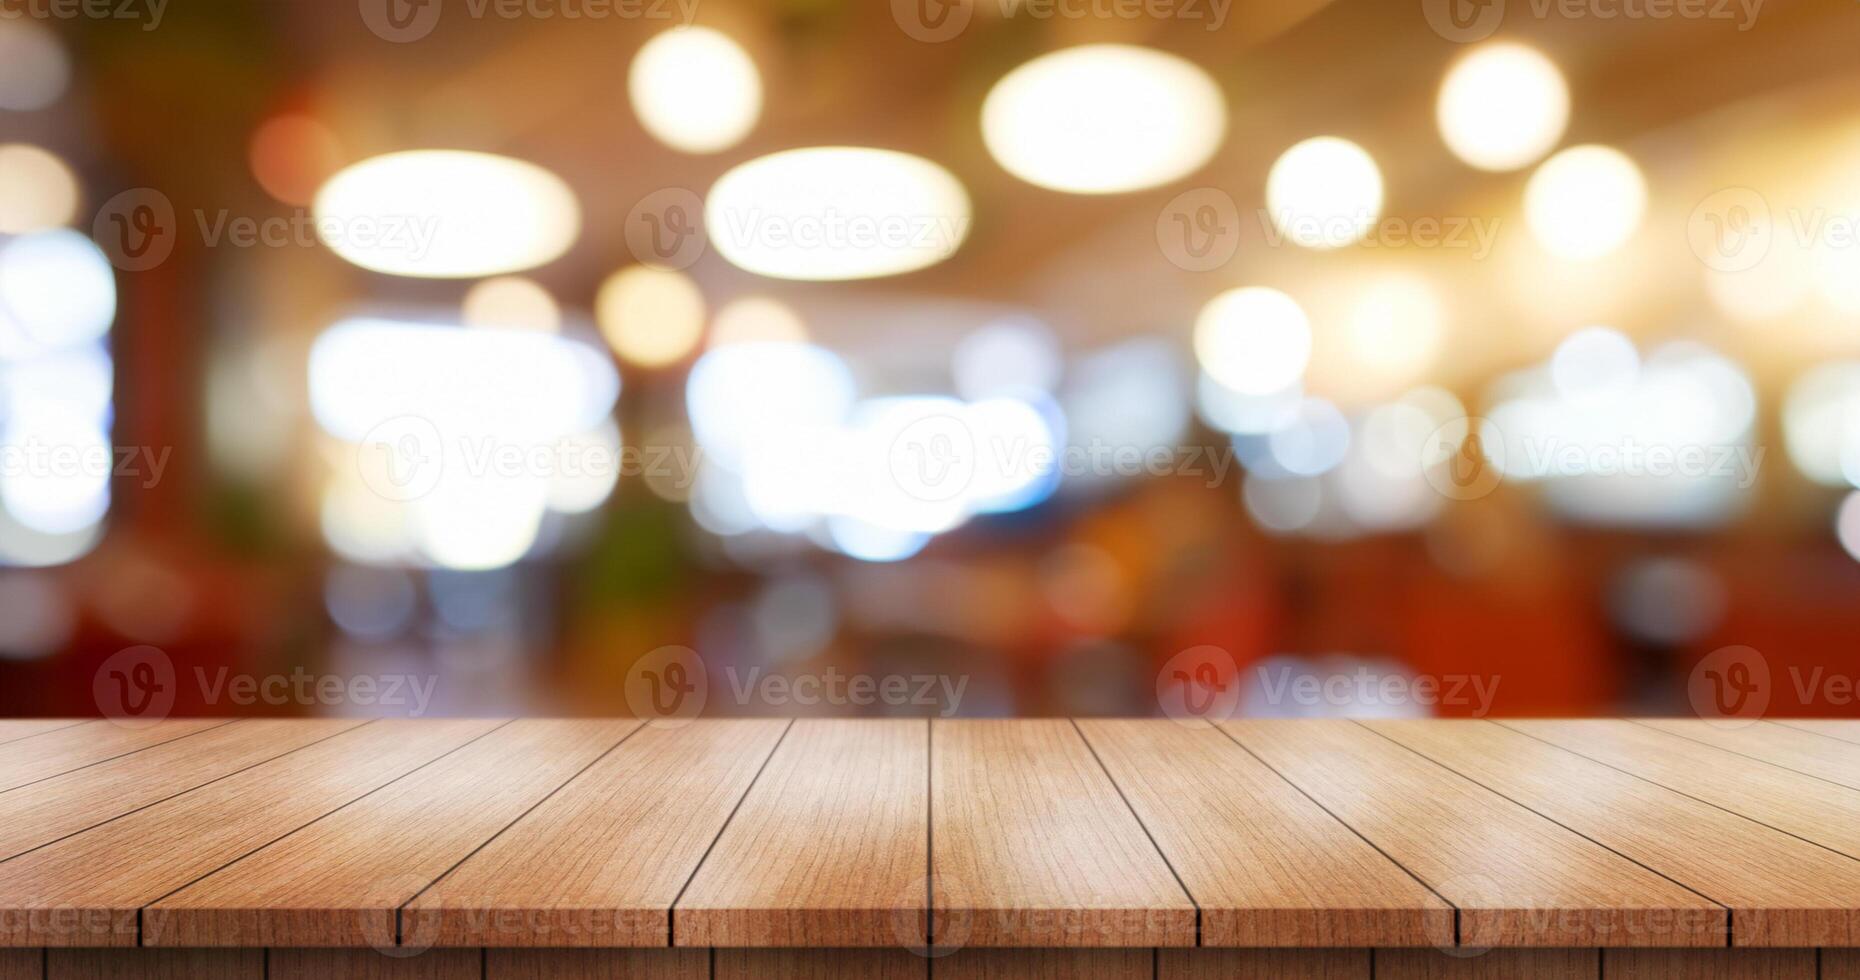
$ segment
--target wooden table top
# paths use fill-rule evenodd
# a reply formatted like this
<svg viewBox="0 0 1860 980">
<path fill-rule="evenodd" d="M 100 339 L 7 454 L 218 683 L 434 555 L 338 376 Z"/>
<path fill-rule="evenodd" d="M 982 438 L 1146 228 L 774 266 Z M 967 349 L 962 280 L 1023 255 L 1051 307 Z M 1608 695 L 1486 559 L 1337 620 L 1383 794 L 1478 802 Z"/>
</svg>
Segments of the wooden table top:
<svg viewBox="0 0 1860 980">
<path fill-rule="evenodd" d="M 1484 946 L 1591 947 L 1860 947 L 1860 722 L 1765 722 L 1729 729 L 1698 721 L 1616 720 L 1178 722 L 1167 720 L 239 720 L 169 720 L 135 730 L 104 721 L 0 721 L 0 947 L 144 946 L 811 947 L 1357 947 Z"/>
</svg>

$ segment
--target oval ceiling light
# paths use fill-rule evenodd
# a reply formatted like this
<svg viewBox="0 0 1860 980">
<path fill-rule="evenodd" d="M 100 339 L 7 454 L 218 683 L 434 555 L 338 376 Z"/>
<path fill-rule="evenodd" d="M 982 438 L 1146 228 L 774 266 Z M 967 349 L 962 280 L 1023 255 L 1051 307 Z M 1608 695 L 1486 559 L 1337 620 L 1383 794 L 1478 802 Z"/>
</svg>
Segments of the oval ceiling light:
<svg viewBox="0 0 1860 980">
<path fill-rule="evenodd" d="M 628 88 L 630 101 L 644 128 L 655 138 L 675 149 L 691 153 L 713 153 L 732 147 L 746 136 L 760 116 L 763 97 L 761 79 L 753 61 L 743 48 L 726 35 L 706 27 L 678 27 L 651 38 L 638 52 L 629 69 Z"/>
<path fill-rule="evenodd" d="M 725 173 L 712 187 L 704 202 L 707 239 L 725 259 L 744 270 L 775 278 L 816 281 L 856 279 L 900 274 L 933 265 L 950 256 L 965 238 L 970 221 L 970 200 L 956 177 L 930 161 L 900 152 L 858 147 L 815 147 L 784 151 L 751 160 Z"/>
<path fill-rule="evenodd" d="M 1038 57 L 1009 72 L 988 92 L 982 108 L 982 133 L 989 152 L 1009 173 L 1038 186 L 1071 193 L 1092 194 L 1131 191 L 1168 183 L 1198 169 L 1210 159 L 1225 135 L 1227 108 L 1219 87 L 1201 68 L 1175 55 L 1128 45 L 1098 44 L 1070 48 Z"/>
<path fill-rule="evenodd" d="M 1569 92 L 1563 76 L 1554 63 L 1532 48 L 1513 43 L 1497 43 L 1476 48 L 1455 64 L 1442 84 L 1437 103 L 1437 122 L 1443 139 L 1454 154 L 1469 165 L 1487 171 L 1512 171 L 1536 161 L 1551 149 L 1563 135 L 1569 118 Z"/>
<path fill-rule="evenodd" d="M 359 267 L 388 274 L 428 278 L 474 278 L 524 270 L 551 262 L 570 248 L 580 229 L 580 211 L 574 194 L 559 177 L 534 164 L 490 154 L 450 150 L 420 150 L 393 153 L 364 160 L 335 173 L 315 195 L 316 234 L 334 253 Z"/>
</svg>

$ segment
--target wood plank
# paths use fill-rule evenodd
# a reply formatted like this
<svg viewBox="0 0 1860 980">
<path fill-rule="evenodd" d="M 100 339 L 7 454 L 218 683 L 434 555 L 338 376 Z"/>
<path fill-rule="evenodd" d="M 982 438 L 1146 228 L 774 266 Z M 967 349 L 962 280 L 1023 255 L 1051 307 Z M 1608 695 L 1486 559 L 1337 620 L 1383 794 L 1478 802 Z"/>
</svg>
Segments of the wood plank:
<svg viewBox="0 0 1860 980">
<path fill-rule="evenodd" d="M 429 950 L 410 956 L 387 955 L 374 949 L 313 949 L 288 948 L 269 950 L 265 980 L 328 980 L 333 977 L 349 980 L 482 980 L 484 952 L 476 949 Z"/>
<path fill-rule="evenodd" d="M 934 960 L 931 974 L 938 980 L 1090 980 L 1151 980 L 1154 975 L 1155 952 L 1150 949 L 1000 949 L 967 948 Z"/>
<path fill-rule="evenodd" d="M 52 731 L 0 745 L 0 793 L 86 766 L 139 751 L 206 730 L 230 724 L 232 719 L 166 719 L 145 727 L 128 728 L 101 720 Z"/>
<path fill-rule="evenodd" d="M 44 719 L 0 719 L 0 744 L 6 743 L 52 731 L 84 723 L 87 719 L 75 718 L 48 718 Z"/>
<path fill-rule="evenodd" d="M 1196 941 L 1196 909 L 1071 722 L 1061 719 L 934 721 L 932 731 L 933 941 L 940 946 L 1190 946 Z"/>
<path fill-rule="evenodd" d="M 138 909 L 430 762 L 502 724 L 498 721 L 417 719 L 371 723 L 0 864 L 0 946 L 129 946 L 137 943 Z"/>
<path fill-rule="evenodd" d="M 1813 719 L 1779 718 L 1770 721 L 1782 726 L 1810 732 L 1852 743 L 1860 744 L 1860 719 Z"/>
<path fill-rule="evenodd" d="M 1213 726 L 1198 720 L 1191 725 L 1170 720 L 1079 720 L 1079 727 L 1201 910 L 1201 946 L 1293 947 L 1452 944 L 1453 908 Z"/>
<path fill-rule="evenodd" d="M 928 721 L 898 719 L 802 720 L 795 724 L 672 911 L 676 945 L 766 947 L 771 946 L 884 947 L 919 946 L 924 943 L 928 833 Z"/>
<path fill-rule="evenodd" d="M 1374 976 L 1379 980 L 1516 980 L 1527 977 L 1533 980 L 1594 980 L 1601 975 L 1600 952 L 1594 949 L 1492 949 L 1481 952 L 1410 949 L 1391 950 L 1377 949 L 1374 955 Z"/>
<path fill-rule="evenodd" d="M 45 953 L 41 950 L 0 950 L 0 980 L 44 980 L 44 963 Z"/>
<path fill-rule="evenodd" d="M 1855 789 L 1860 789 L 1860 744 L 1855 744 L 1784 726 L 1762 723 L 1733 727 L 1722 727 L 1697 719 L 1637 719 L 1638 723 L 1692 740 Z"/>
<path fill-rule="evenodd" d="M 1819 951 L 1820 980 L 1860 980 L 1860 950 L 1848 949 L 1824 949 Z"/>
<path fill-rule="evenodd" d="M 1371 980 L 1371 951 L 1366 949 L 1196 949 L 1192 950 L 1166 949 L 1158 951 L 1156 980 Z"/>
<path fill-rule="evenodd" d="M 257 851 L 144 909 L 144 946 L 395 946 L 398 909 L 640 726 L 638 720 L 517 720 L 378 791 Z"/>
<path fill-rule="evenodd" d="M 51 949 L 47 959 L 47 980 L 264 980 L 265 954 L 263 950 L 152 950 L 130 949 Z"/>
<path fill-rule="evenodd" d="M 856 976 L 862 980 L 927 980 L 929 975 L 926 960 L 902 949 L 720 949 L 716 951 L 714 980 L 836 980 Z"/>
<path fill-rule="evenodd" d="M 1248 748 L 1460 909 L 1460 942 L 1467 946 L 1722 946 L 1728 919 L 1723 908 L 1349 721 L 1240 722 L 1223 726 Z"/>
<path fill-rule="evenodd" d="M 1860 862 L 1487 721 L 1365 721 L 1366 726 L 1501 794 L 1730 908 L 1735 946 L 1860 945 Z"/>
<path fill-rule="evenodd" d="M 486 951 L 485 980 L 710 980 L 710 951 L 690 949 L 490 949 Z"/>
<path fill-rule="evenodd" d="M 1510 719 L 1498 723 L 1568 749 L 1581 755 L 1854 857 L 1860 858 L 1860 792 L 1626 721 L 1603 719 L 1570 720 Z"/>
<path fill-rule="evenodd" d="M 363 719 L 329 719 L 325 720 L 247 720 L 205 731 L 130 755 L 62 774 L 0 795 L 0 861 L 112 819 L 363 724 Z"/>
<path fill-rule="evenodd" d="M 433 885 L 402 911 L 401 929 L 406 941 L 452 946 L 665 946 L 670 940 L 670 908 L 787 729 L 786 720 L 734 719 L 651 723 Z"/>
<path fill-rule="evenodd" d="M 1817 980 L 1817 954 L 1812 949 L 1776 950 L 1629 950 L 1613 949 L 1603 951 L 1603 975 L 1612 980 Z"/>
</svg>

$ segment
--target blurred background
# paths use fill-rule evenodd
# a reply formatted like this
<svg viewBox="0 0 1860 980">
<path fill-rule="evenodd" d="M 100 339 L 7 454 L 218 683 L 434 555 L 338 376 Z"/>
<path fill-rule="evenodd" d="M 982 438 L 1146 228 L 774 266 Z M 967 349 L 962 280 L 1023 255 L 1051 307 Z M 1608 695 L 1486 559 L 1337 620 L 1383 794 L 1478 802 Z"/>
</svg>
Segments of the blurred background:
<svg viewBox="0 0 1860 980">
<path fill-rule="evenodd" d="M 1853 715 L 1860 660 L 1860 12 L 1850 1 L 1332 0 L 401 0 L 232 2 L 0 0 L 0 715 L 95 715 L 127 662 L 157 664 L 180 713 L 612 713 L 705 682 L 708 713 L 1158 714 L 1185 678 L 1244 714 L 1580 714 L 1693 711 L 1702 675 L 1734 694 L 1763 682 L 1769 713 Z M 336 677 L 329 694 L 232 699 L 220 680 Z M 354 678 L 426 678 L 430 703 L 357 696 Z"/>
</svg>

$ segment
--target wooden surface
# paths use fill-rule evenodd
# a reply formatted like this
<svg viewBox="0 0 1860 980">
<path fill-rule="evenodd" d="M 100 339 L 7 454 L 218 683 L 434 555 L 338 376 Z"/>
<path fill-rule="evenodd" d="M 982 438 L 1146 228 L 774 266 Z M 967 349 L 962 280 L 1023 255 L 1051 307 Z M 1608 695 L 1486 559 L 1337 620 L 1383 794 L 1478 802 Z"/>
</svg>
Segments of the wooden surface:
<svg viewBox="0 0 1860 980">
<path fill-rule="evenodd" d="M 1224 725 L 1243 745 L 1459 909 L 1461 943 L 1473 946 L 1723 946 L 1727 927 L 1725 908 L 1355 723 L 1354 722 L 1234 722 Z"/>
<path fill-rule="evenodd" d="M 971 946 L 1190 946 L 1196 941 L 1196 908 L 1071 721 L 1057 719 L 1030 720 L 962 720 L 935 723 L 932 730 L 931 853 L 932 943 Z"/>
<path fill-rule="evenodd" d="M 798 720 L 674 908 L 675 944 L 703 946 L 920 946 L 925 940 L 930 725 L 927 721 L 885 720 L 832 721 Z M 783 854 L 782 862 L 767 861 L 768 854 Z"/>
<path fill-rule="evenodd" d="M 1488 721 L 1368 721 L 1368 727 L 1487 788 L 1672 880 L 1686 882 L 1700 893 L 1731 910 L 1736 945 L 1789 946 L 1857 945 L 1860 935 L 1860 862 L 1829 853 L 1826 849 Z"/>
<path fill-rule="evenodd" d="M 764 977 L 1313 977 L 1524 977 L 1860 977 L 1860 778 L 1856 726 L 1778 722 L 1736 727 L 1626 720 L 1204 722 L 1059 720 L 743 720 L 643 723 L 630 720 L 450 720 L 177 722 L 130 730 L 99 722 L 0 726 L 8 765 L 33 776 L 0 798 L 0 979 L 358 977 L 386 980 Z"/>
<path fill-rule="evenodd" d="M 1082 720 L 1078 726 L 1178 874 L 1201 912 L 1202 946 L 1350 946 L 1452 944 L 1453 909 L 1421 883 L 1211 724 L 1163 725 L 1137 720 Z"/>
<path fill-rule="evenodd" d="M 671 908 L 790 725 L 787 721 L 731 720 L 678 725 L 655 722 L 640 729 L 618 747 L 439 880 L 402 913 L 402 934 L 425 944 L 497 946 L 665 946 L 671 941 Z"/>
</svg>

